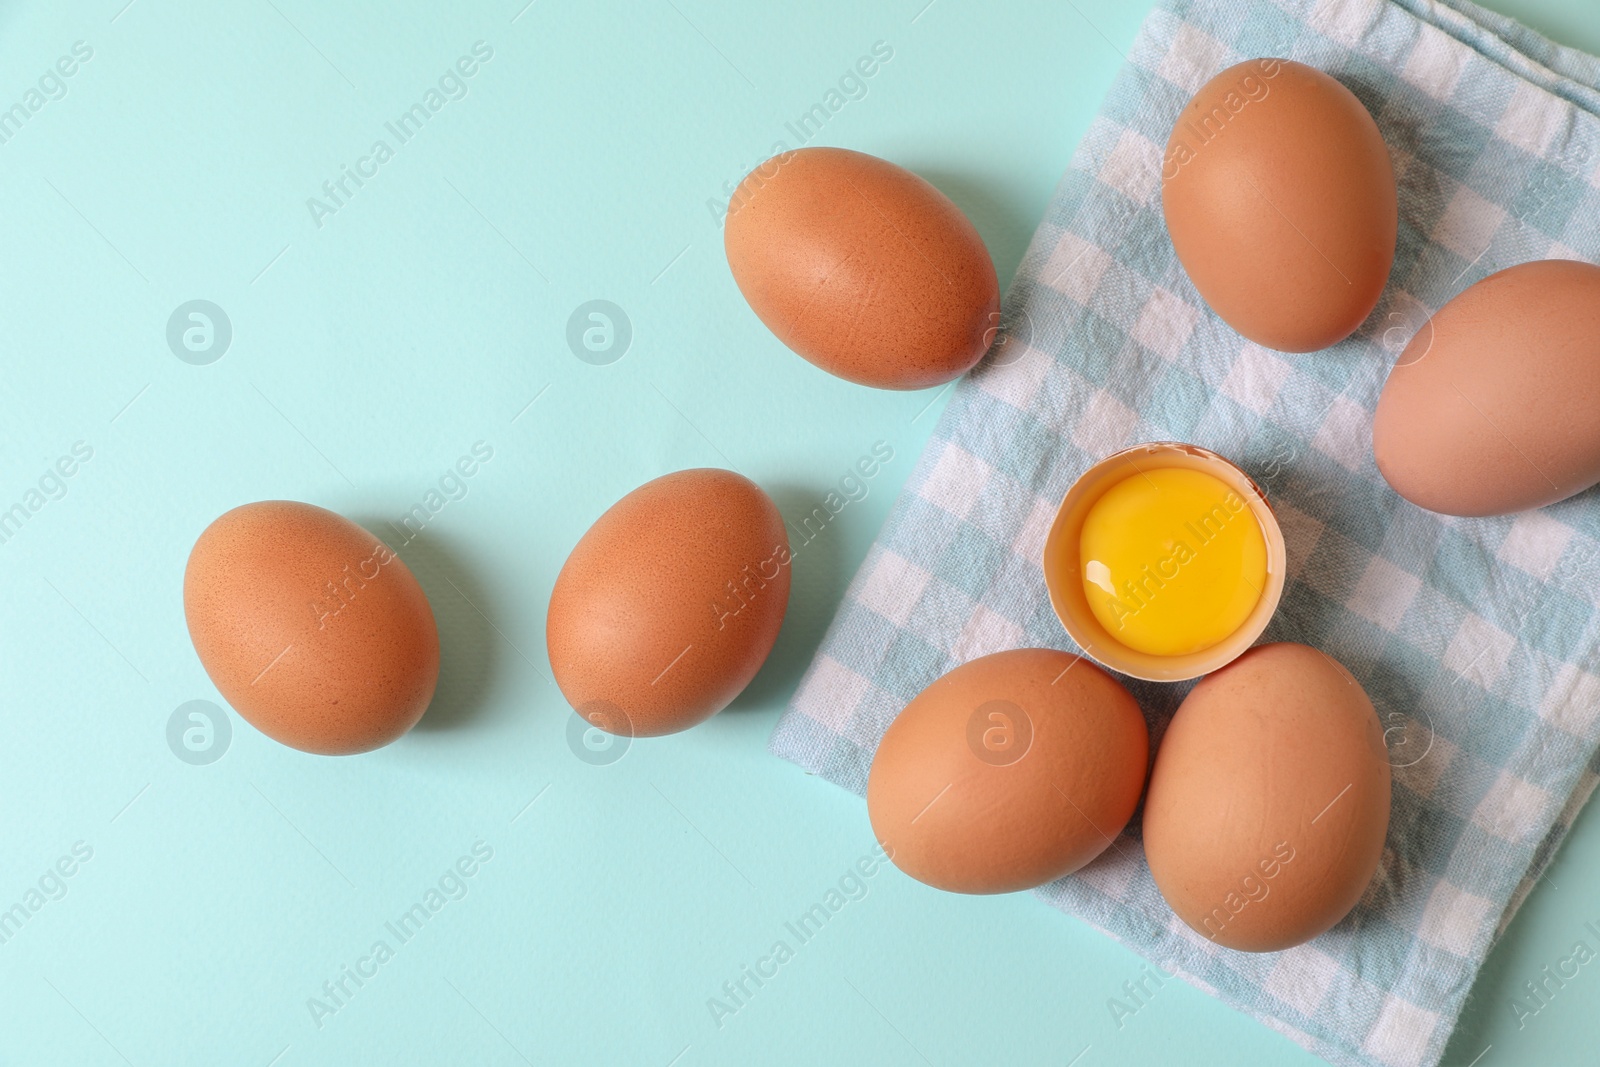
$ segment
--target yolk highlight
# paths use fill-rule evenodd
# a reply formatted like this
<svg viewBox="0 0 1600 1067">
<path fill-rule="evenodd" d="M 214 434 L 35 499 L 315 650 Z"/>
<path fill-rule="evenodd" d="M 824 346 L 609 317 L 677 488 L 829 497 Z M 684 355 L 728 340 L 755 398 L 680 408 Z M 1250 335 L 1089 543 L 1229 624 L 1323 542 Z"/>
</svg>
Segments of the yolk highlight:
<svg viewBox="0 0 1600 1067">
<path fill-rule="evenodd" d="M 1080 538 L 1084 591 L 1093 613 L 1110 634 L 1130 648 L 1152 655 L 1183 655 L 1207 649 L 1233 634 L 1251 613 L 1266 587 L 1266 539 L 1248 503 L 1222 480 L 1196 469 L 1154 468 L 1117 482 L 1093 503 L 1085 517 Z"/>
</svg>

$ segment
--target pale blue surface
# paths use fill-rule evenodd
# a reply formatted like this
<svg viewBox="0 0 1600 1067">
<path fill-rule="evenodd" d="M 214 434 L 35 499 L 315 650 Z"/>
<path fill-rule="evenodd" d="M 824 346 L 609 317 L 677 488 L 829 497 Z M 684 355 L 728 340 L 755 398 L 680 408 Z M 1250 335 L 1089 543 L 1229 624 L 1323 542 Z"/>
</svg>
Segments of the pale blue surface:
<svg viewBox="0 0 1600 1067">
<path fill-rule="evenodd" d="M 0 951 L 0 1063 L 17 1064 L 673 1063 L 1048 1063 L 1111 1064 L 1317 1063 L 1281 1037 L 1174 981 L 1118 1031 L 1105 1004 L 1142 966 L 1135 955 L 1033 900 L 947 897 L 886 869 L 719 1029 L 705 1005 L 872 845 L 860 801 L 769 756 L 765 739 L 933 424 L 938 394 L 881 394 L 829 378 L 782 349 L 744 306 L 728 275 L 707 201 L 744 172 L 879 39 L 895 54 L 815 140 L 883 154 L 928 176 L 972 214 L 1007 279 L 1146 10 L 1143 3 L 767 5 L 662 2 L 417 5 L 411 14 L 279 0 L 222 5 L 112 0 L 99 4 L 16 3 L 0 11 L 0 101 L 13 102 L 78 39 L 95 53 L 0 151 L 6 253 L 0 281 L 0 508 L 15 502 L 79 439 L 95 454 L 0 550 L 0 909 L 12 904 L 79 840 L 94 854 Z M 479 439 L 496 455 L 404 551 L 440 616 L 446 663 L 440 694 L 422 729 L 384 752 L 337 761 L 294 754 L 233 719 L 232 747 L 209 767 L 181 763 L 166 745 L 167 718 L 186 700 L 218 699 L 188 645 L 178 594 L 185 555 L 205 522 L 243 500 L 288 496 L 325 505 L 384 531 Z M 897 457 L 797 563 L 791 613 L 774 659 L 734 709 L 686 735 L 640 743 L 612 766 L 587 766 L 567 748 L 567 710 L 543 677 L 543 607 L 563 555 L 602 508 L 645 479 L 681 466 L 733 464 L 768 487 L 787 512 L 805 512 L 879 438 Z M 1600 820 L 1587 813 L 1489 964 L 1447 1062 L 1579 1064 L 1591 1056 L 1600 978 L 1588 967 L 1519 1031 L 1509 998 L 1599 920 Z M 479 39 L 495 57 L 319 231 L 304 204 Z M 305 1004 L 481 838 L 494 858 L 319 1031 Z M 615 300 L 633 320 L 632 349 L 610 367 L 581 363 L 563 340 L 570 312 L 592 298 Z M 164 334 L 173 309 L 200 297 L 227 309 L 234 337 L 221 361 L 196 367 L 174 358 Z M 1593 52 L 1600 42 L 1591 0 L 1518 4 L 1492 5 Z"/>
</svg>

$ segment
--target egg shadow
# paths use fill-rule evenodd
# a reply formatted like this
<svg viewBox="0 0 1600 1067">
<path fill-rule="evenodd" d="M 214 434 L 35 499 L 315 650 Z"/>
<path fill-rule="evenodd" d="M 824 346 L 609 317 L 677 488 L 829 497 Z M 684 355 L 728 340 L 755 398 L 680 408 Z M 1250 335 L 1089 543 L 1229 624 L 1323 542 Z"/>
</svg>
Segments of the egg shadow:
<svg viewBox="0 0 1600 1067">
<path fill-rule="evenodd" d="M 756 711 L 775 703 L 786 704 L 815 653 L 842 600 L 851 576 L 845 572 L 845 542 L 843 532 L 834 528 L 844 513 L 833 515 L 820 527 L 815 513 L 829 514 L 823 502 L 834 486 L 811 487 L 788 484 L 765 487 L 785 519 L 791 554 L 790 594 L 783 624 L 773 650 L 753 680 L 724 712 Z"/>
<path fill-rule="evenodd" d="M 440 640 L 440 672 L 433 699 L 415 729 L 421 731 L 456 729 L 468 725 L 484 710 L 501 654 L 500 640 L 486 616 L 491 607 L 489 591 L 456 549 L 433 531 L 414 533 L 385 519 L 358 519 L 362 526 L 377 533 L 400 557 L 422 586 L 433 612 Z"/>
<path fill-rule="evenodd" d="M 995 267 L 1003 295 L 1020 263 L 1034 232 L 1036 221 L 1009 199 L 1004 197 L 991 185 L 972 176 L 912 166 L 912 170 L 933 185 L 953 201 L 974 224 L 984 241 Z"/>
</svg>

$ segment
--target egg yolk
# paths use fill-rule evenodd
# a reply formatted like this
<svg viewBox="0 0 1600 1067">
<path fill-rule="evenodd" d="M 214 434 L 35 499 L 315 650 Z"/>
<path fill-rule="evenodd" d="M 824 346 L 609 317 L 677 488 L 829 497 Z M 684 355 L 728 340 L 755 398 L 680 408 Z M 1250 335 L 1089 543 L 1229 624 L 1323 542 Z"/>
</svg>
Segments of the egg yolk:
<svg viewBox="0 0 1600 1067">
<path fill-rule="evenodd" d="M 1176 656 L 1202 651 L 1229 637 L 1240 627 L 1260 600 L 1267 576 L 1266 542 L 1259 524 L 1247 501 L 1220 479 L 1196 469 L 1154 468 L 1117 482 L 1094 502 L 1085 516 L 1080 537 L 1084 591 L 1093 614 L 1111 635 L 1128 647 L 1151 655 Z"/>
</svg>

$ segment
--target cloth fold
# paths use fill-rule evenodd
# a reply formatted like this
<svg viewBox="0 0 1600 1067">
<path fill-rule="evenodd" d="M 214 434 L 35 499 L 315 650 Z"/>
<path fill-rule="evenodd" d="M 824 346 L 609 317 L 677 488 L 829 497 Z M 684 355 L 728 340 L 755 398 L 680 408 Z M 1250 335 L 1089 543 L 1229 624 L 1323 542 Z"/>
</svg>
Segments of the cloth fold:
<svg viewBox="0 0 1600 1067">
<path fill-rule="evenodd" d="M 1144 861 L 1137 822 L 1090 867 L 1039 890 L 1039 896 L 1335 1064 L 1415 1067 L 1437 1063 L 1484 957 L 1542 873 L 1600 772 L 1600 496 L 1595 491 L 1525 515 L 1471 520 L 1430 515 L 1387 488 L 1371 459 L 1371 415 L 1393 358 L 1432 312 L 1471 283 L 1502 267 L 1541 257 L 1600 261 L 1600 61 L 1460 0 L 1163 0 L 1150 15 L 1047 209 L 1007 296 L 1001 344 L 959 385 L 770 742 L 774 753 L 861 795 L 876 743 L 902 706 L 942 672 L 984 653 L 1029 645 L 1076 650 L 1050 608 L 1038 562 L 1053 513 L 1076 475 L 1108 453 L 1141 440 L 1186 440 L 1228 455 L 1262 484 L 1280 516 L 1290 555 L 1281 609 L 1263 640 L 1300 640 L 1333 654 L 1363 682 L 1385 727 L 1396 782 L 1390 830 L 1380 870 L 1357 909 L 1331 932 L 1297 949 L 1261 955 L 1226 951 L 1187 929 L 1163 903 Z M 1249 344 L 1208 311 L 1179 266 L 1163 224 L 1159 195 L 1163 145 L 1188 96 L 1226 66 L 1258 55 L 1297 59 L 1340 78 L 1372 112 L 1390 148 L 1400 191 L 1397 258 L 1381 305 L 1352 338 L 1322 353 L 1290 357 Z M 1128 681 L 1158 737 L 1189 686 Z"/>
</svg>

